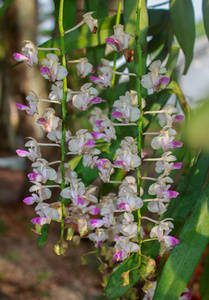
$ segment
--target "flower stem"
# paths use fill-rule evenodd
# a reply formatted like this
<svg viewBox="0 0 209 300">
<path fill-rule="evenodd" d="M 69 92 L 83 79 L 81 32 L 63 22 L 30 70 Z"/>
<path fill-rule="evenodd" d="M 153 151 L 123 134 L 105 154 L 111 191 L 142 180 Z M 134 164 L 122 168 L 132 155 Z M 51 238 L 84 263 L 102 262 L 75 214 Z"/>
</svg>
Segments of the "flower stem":
<svg viewBox="0 0 209 300">
<path fill-rule="evenodd" d="M 114 73 L 116 70 L 116 64 L 118 55 L 117 51 L 114 51 L 113 66 L 113 72 L 114 70 L 112 77 L 112 82 L 110 96 L 110 108 L 113 104 L 113 102 L 114 90 L 116 74 Z M 118 4 L 118 8 L 116 20 L 116 24 L 117 26 L 120 22 L 121 10 L 122 4 L 122 0 L 119 0 Z M 109 115 L 111 118 L 111 110 L 109 110 Z"/>
<path fill-rule="evenodd" d="M 67 78 L 63 78 L 63 89 L 62 110 L 62 131 L 61 150 L 62 154 L 61 155 L 61 166 L 62 178 L 61 189 L 62 191 L 65 187 L 65 168 L 64 164 L 65 160 L 65 153 L 66 155 L 65 147 L 66 141 L 65 143 L 66 131 L 66 111 L 67 89 Z M 62 63 L 62 65 L 66 68 L 65 48 L 64 35 L 65 34 L 63 26 L 63 14 L 64 0 L 60 0 L 59 15 L 59 28 L 61 45 Z M 64 229 L 65 211 L 64 198 L 62 198 L 62 210 L 61 231 L 61 240 L 63 239 L 64 235 Z"/>
<path fill-rule="evenodd" d="M 138 61 L 137 74 L 137 88 L 138 104 L 140 109 L 141 115 L 137 123 L 138 123 L 138 135 L 137 139 L 138 147 L 138 151 L 141 159 L 142 135 L 142 121 L 143 115 L 142 106 L 141 85 L 141 81 L 140 79 L 142 75 L 142 52 L 140 44 L 139 36 L 140 24 L 141 4 L 141 0 L 138 0 L 137 7 L 137 13 L 136 34 L 136 44 Z M 140 250 L 139 251 L 139 261 L 141 265 L 141 245 L 142 241 L 141 236 L 141 212 L 139 208 L 137 212 L 138 218 L 138 238 Z M 140 170 L 140 166 L 138 167 L 137 168 L 137 189 L 139 194 L 140 194 L 141 176 Z"/>
</svg>

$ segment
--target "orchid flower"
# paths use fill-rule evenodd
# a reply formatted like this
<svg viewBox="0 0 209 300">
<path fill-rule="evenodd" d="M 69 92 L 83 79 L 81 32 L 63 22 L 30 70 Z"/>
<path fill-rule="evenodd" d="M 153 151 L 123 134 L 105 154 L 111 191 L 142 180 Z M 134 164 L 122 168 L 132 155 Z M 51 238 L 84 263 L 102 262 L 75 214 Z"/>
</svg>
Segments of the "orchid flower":
<svg viewBox="0 0 209 300">
<path fill-rule="evenodd" d="M 98 93 L 98 91 L 94 88 L 90 86 L 93 84 L 89 83 L 85 83 L 81 88 L 81 92 L 73 96 L 73 100 L 72 101 L 73 105 L 79 109 L 79 110 L 84 111 L 88 110 L 93 104 L 96 104 L 101 103 L 101 98 L 97 97 Z"/>
<path fill-rule="evenodd" d="M 38 56 L 37 58 L 38 51 L 34 44 L 30 41 L 26 40 L 25 42 L 24 40 L 25 45 L 22 49 L 22 50 L 24 53 L 24 55 L 19 53 L 14 53 L 13 56 L 17 62 L 21 61 L 19 62 L 25 61 L 29 66 L 33 66 L 33 64 L 37 64 L 38 62 Z"/>
<path fill-rule="evenodd" d="M 124 30 L 124 25 L 118 24 L 113 26 L 114 30 L 114 35 L 113 35 L 106 39 L 106 44 L 107 44 L 113 48 L 114 50 L 121 51 L 128 48 L 128 46 L 130 38 L 130 34 L 125 33 Z"/>
<path fill-rule="evenodd" d="M 161 62 L 162 61 L 158 60 L 156 61 L 155 61 L 150 65 L 148 69 L 152 71 L 147 74 L 142 76 L 141 81 L 141 83 L 144 88 L 151 89 L 151 87 L 154 91 L 158 91 L 161 87 L 164 83 L 164 85 L 168 85 L 169 81 L 169 78 L 162 75 L 166 73 L 166 70 L 163 66 L 161 69 Z"/>
<path fill-rule="evenodd" d="M 45 56 L 47 56 L 47 59 L 44 59 L 42 63 L 43 67 L 41 69 L 41 75 L 45 78 L 49 80 L 51 82 L 53 82 L 57 80 L 61 80 L 66 77 L 68 73 L 66 68 L 65 67 L 60 65 L 58 56 L 52 53 L 49 53 Z"/>
</svg>

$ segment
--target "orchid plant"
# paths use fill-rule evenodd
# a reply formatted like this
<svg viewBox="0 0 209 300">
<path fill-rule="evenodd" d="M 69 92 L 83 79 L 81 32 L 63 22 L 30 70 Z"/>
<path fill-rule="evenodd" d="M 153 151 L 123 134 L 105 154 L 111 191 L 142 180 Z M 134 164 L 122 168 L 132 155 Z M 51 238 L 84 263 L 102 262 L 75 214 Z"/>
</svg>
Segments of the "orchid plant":
<svg viewBox="0 0 209 300">
<path fill-rule="evenodd" d="M 188 114 L 188 106 L 184 101 L 183 111 L 177 103 L 166 103 L 171 93 L 180 92 L 172 78 L 176 56 L 171 53 L 166 65 L 157 55 L 148 57 L 146 52 L 147 38 L 142 28 L 148 33 L 148 14 L 145 0 L 138 0 L 133 7 L 137 12 L 134 22 L 136 26 L 129 32 L 130 27 L 127 20 L 125 28 L 120 22 L 122 1 L 119 1 L 118 12 L 111 34 L 105 39 L 106 46 L 113 49 L 113 61 L 103 57 L 99 66 L 93 65 L 86 56 L 75 60 L 70 58 L 66 45 L 66 37 L 71 37 L 82 26 L 87 26 L 92 36 L 99 34 L 98 23 L 93 12 L 87 12 L 76 26 L 69 29 L 63 27 L 65 23 L 63 19 L 64 0 L 60 0 L 59 15 L 59 47 L 36 47 L 31 41 L 26 41 L 21 53 L 14 53 L 14 60 L 25 62 L 31 67 L 35 64 L 41 63 L 40 74 L 52 85 L 48 99 L 43 99 L 33 91 L 27 96 L 28 106 L 17 103 L 17 108 L 32 116 L 39 113 L 38 108 L 39 101 L 53 103 L 53 107 L 46 108 L 44 114 L 39 116 L 38 123 L 50 141 L 42 144 L 31 137 L 25 144 L 26 150 L 17 150 L 17 154 L 32 161 L 32 173 L 27 175 L 32 185 L 28 191 L 32 194 L 22 201 L 28 205 L 35 205 L 36 216 L 31 220 L 42 244 L 46 243 L 46 238 L 50 225 L 53 221 L 61 224 L 60 239 L 53 248 L 57 255 L 68 254 L 67 250 L 70 244 L 78 245 L 83 237 L 93 242 L 95 249 L 89 255 L 94 253 L 100 263 L 99 269 L 103 275 L 103 285 L 106 289 L 106 299 L 115 299 L 123 295 L 129 299 L 138 299 L 132 286 L 139 281 L 145 294 L 144 299 L 191 299 L 191 294 L 186 287 L 186 283 L 180 286 L 175 296 L 170 297 L 166 294 L 159 298 L 159 294 L 164 276 L 162 265 L 166 256 L 172 257 L 172 253 L 183 243 L 182 237 L 175 237 L 175 214 L 171 213 L 172 202 L 177 205 L 180 194 L 176 189 L 177 183 L 173 174 L 182 167 L 182 157 L 186 152 L 181 148 L 183 144 L 178 134 L 178 122 L 184 122 Z M 88 128 L 81 128 L 74 132 L 68 129 L 68 108 L 87 117 L 89 124 Z M 77 75 L 85 81 L 77 92 L 67 87 L 70 80 L 69 71 L 72 64 L 76 64 Z M 48 161 L 42 157 L 42 147 L 54 147 L 60 151 L 60 160 Z M 130 72 L 116 69 L 117 57 L 124 55 Z M 128 80 L 124 85 L 130 88 L 120 92 L 120 84 L 117 78 L 123 79 L 125 75 Z M 60 196 L 57 202 L 50 201 L 54 189 L 58 189 Z M 43 51 L 47 52 L 40 63 L 38 57 L 43 57 Z M 61 117 L 58 113 L 57 107 L 61 105 Z M 78 156 L 77 165 L 71 163 Z M 161 261 L 159 268 L 155 263 Z M 114 96 L 117 89 L 118 97 Z"/>
</svg>

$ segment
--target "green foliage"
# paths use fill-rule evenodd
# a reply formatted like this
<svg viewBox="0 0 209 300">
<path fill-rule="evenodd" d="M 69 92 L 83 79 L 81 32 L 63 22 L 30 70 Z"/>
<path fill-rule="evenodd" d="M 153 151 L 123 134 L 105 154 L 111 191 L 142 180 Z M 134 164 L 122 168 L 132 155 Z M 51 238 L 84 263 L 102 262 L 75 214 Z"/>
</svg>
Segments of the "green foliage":
<svg viewBox="0 0 209 300">
<path fill-rule="evenodd" d="M 105 19 L 100 19 L 98 23 L 98 30 L 96 34 L 92 34 L 86 24 L 81 27 L 65 35 L 65 45 L 66 53 L 73 51 L 73 50 L 87 48 L 105 44 L 105 39 L 112 35 L 112 27 L 114 26 L 116 18 L 116 15 L 112 15 L 114 16 L 103 18 Z M 41 45 L 40 47 L 56 47 L 60 48 L 60 38 L 55 38 L 49 40 Z M 45 53 L 44 53 L 40 51 L 40 58 L 45 57 Z"/>
<path fill-rule="evenodd" d="M 112 300 L 117 298 L 121 296 L 127 291 L 137 282 L 138 282 L 141 277 L 139 273 L 138 267 L 140 266 L 139 261 L 139 257 L 138 253 L 134 253 L 120 265 L 113 274 L 110 279 L 107 285 L 106 290 L 106 297 L 108 300 Z M 130 272 L 130 277 L 129 275 L 130 280 L 130 284 L 126 286 L 120 286 L 123 284 L 123 280 L 121 278 L 122 273 L 132 269 L 135 269 Z"/>
<path fill-rule="evenodd" d="M 163 269 L 157 285 L 153 300 L 159 300 L 157 299 L 166 300 L 176 300 L 180 296 L 191 277 L 207 245 L 209 241 L 209 217 L 208 219 L 209 211 L 209 183 L 204 190 L 198 198 L 193 210 L 191 214 L 185 224 L 178 237 L 180 241 L 180 244 L 175 246 L 168 258 Z"/>
<path fill-rule="evenodd" d="M 67 30 L 73 27 L 75 23 L 76 9 L 76 0 L 67 0 L 69 1 L 64 1 L 63 19 L 64 25 L 63 24 L 64 30 Z M 55 12 L 56 21 L 58 22 L 59 12 L 60 0 L 54 0 Z"/>
<path fill-rule="evenodd" d="M 45 244 L 47 240 L 48 236 L 49 228 L 49 224 L 44 224 L 42 228 L 41 233 L 38 237 L 37 242 L 37 246 L 38 248 L 42 248 Z"/>
<path fill-rule="evenodd" d="M 202 4 L 203 18 L 205 30 L 206 34 L 209 40 L 209 17 L 208 19 L 209 11 L 209 1 L 207 0 L 202 0 Z"/>
<path fill-rule="evenodd" d="M 185 63 L 184 74 L 186 74 L 193 57 L 193 51 L 195 39 L 195 25 L 194 12 L 192 2 L 191 0 L 170 0 L 170 12 L 173 30 L 176 37 L 184 53 L 185 57 Z"/>
<path fill-rule="evenodd" d="M 201 299 L 204 300 L 208 300 L 209 298 L 209 287 L 208 282 L 209 266 L 209 256 L 208 254 L 207 258 L 201 277 L 199 291 L 200 289 Z"/>
<path fill-rule="evenodd" d="M 7 8 L 11 5 L 14 0 L 4 0 L 4 2 L 0 9 L 0 20 L 2 18 Z"/>
</svg>

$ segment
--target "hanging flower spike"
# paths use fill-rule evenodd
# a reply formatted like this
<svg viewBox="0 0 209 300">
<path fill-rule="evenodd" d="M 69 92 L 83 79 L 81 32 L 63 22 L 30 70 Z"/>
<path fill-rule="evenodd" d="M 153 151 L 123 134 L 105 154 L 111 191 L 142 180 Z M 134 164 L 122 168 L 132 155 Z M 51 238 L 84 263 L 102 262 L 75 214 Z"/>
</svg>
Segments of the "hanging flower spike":
<svg viewBox="0 0 209 300">
<path fill-rule="evenodd" d="M 128 46 L 130 38 L 130 34 L 125 33 L 124 30 L 124 25 L 118 24 L 113 26 L 114 30 L 114 35 L 111 36 L 105 40 L 107 44 L 113 48 L 114 50 L 121 51 L 128 48 Z"/>
<path fill-rule="evenodd" d="M 51 82 L 53 82 L 57 80 L 61 80 L 65 78 L 66 77 L 68 73 L 66 68 L 64 66 L 60 66 L 59 60 L 58 56 L 52 53 L 49 53 L 45 56 L 47 56 L 47 59 L 44 59 L 42 63 L 42 65 L 44 65 L 41 69 L 41 75 L 45 78 L 49 80 Z"/>
<path fill-rule="evenodd" d="M 89 12 L 83 15 L 83 19 L 84 23 L 86 23 L 90 30 L 93 34 L 96 34 L 98 27 L 98 20 L 93 18 L 91 15 L 95 12 Z"/>
<path fill-rule="evenodd" d="M 22 49 L 22 50 L 24 53 L 24 55 L 19 53 L 14 53 L 13 56 L 14 57 L 16 61 L 21 62 L 25 61 L 29 66 L 33 66 L 33 64 L 37 64 L 38 62 L 38 56 L 37 58 L 38 51 L 35 46 L 31 41 L 26 40 L 25 42 L 24 40 L 25 45 Z"/>
<path fill-rule="evenodd" d="M 152 71 L 147 74 L 142 76 L 141 81 L 141 83 L 144 88 L 151 89 L 151 88 L 155 91 L 159 91 L 159 90 L 163 84 L 166 85 L 168 85 L 169 81 L 170 81 L 168 77 L 163 76 L 162 74 L 164 74 L 167 72 L 165 68 L 164 67 L 160 68 L 161 64 L 161 62 L 162 61 L 158 60 L 152 63 L 148 69 Z"/>
</svg>

